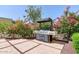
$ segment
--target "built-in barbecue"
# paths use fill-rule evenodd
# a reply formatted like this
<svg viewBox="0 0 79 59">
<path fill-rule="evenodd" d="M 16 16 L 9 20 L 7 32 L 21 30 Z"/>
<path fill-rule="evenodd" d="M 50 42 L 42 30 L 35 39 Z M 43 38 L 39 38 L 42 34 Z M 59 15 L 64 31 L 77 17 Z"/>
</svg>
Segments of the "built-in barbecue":
<svg viewBox="0 0 79 59">
<path fill-rule="evenodd" d="M 39 30 L 34 31 L 34 32 L 36 35 L 36 39 L 39 40 L 47 42 L 51 42 L 52 40 L 52 35 L 55 35 L 56 32 L 52 31 L 53 30 L 52 27 L 52 23 L 53 23 L 51 18 L 47 18 L 42 20 L 40 20 L 36 22 L 40 24 Z M 45 22 L 49 22 L 49 24 L 48 29 L 43 29 L 41 25 L 42 24 L 47 23 Z"/>
<path fill-rule="evenodd" d="M 57 32 L 56 34 L 56 31 L 43 30 L 37 30 L 33 32 L 36 34 L 36 39 L 39 40 L 47 42 L 52 42 L 52 36 L 56 36 Z"/>
</svg>

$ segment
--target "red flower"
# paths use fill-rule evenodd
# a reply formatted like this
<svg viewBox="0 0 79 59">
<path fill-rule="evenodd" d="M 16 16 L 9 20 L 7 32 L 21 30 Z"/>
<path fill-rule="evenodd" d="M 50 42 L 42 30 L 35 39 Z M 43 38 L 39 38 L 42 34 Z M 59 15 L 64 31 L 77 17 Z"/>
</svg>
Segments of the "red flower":
<svg viewBox="0 0 79 59">
<path fill-rule="evenodd" d="M 78 21 L 74 18 L 76 17 L 70 16 L 69 15 L 68 20 L 69 24 L 72 25 L 76 24 L 77 22 Z"/>
</svg>

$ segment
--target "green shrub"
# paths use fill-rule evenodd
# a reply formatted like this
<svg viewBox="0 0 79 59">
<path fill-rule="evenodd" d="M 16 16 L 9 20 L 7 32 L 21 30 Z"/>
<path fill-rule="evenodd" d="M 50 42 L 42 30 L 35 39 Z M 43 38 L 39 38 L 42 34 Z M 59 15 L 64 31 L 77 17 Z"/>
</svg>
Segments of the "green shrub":
<svg viewBox="0 0 79 59">
<path fill-rule="evenodd" d="M 72 38 L 73 46 L 78 54 L 79 52 L 79 33 L 74 33 L 71 38 Z"/>
<path fill-rule="evenodd" d="M 49 30 L 50 29 L 49 25 L 44 25 L 44 23 L 41 27 L 41 29 L 45 30 Z"/>
<path fill-rule="evenodd" d="M 77 25 L 74 25 L 73 30 L 73 32 L 79 32 L 79 24 L 75 24 Z"/>
<path fill-rule="evenodd" d="M 32 29 L 26 27 L 24 24 L 20 23 L 17 27 L 17 32 L 18 30 L 17 34 L 21 35 L 24 39 L 25 38 L 28 36 L 32 35 L 33 31 Z"/>
<path fill-rule="evenodd" d="M 69 23 L 70 22 L 68 22 L 66 17 L 63 17 L 61 23 L 61 27 L 57 29 L 58 33 L 66 33 L 70 32 L 71 25 L 70 27 Z M 60 25 L 59 23 L 58 25 Z"/>
<path fill-rule="evenodd" d="M 0 33 L 3 33 L 7 31 L 7 27 L 13 24 L 11 23 L 13 22 L 0 22 Z"/>
<path fill-rule="evenodd" d="M 12 35 L 12 37 L 13 39 L 15 34 L 19 35 L 24 38 L 27 38 L 27 35 L 29 37 L 33 34 L 33 30 L 31 28 L 27 28 L 29 27 L 27 26 L 22 22 L 17 22 L 17 23 L 9 27 L 8 32 L 8 34 Z"/>
<path fill-rule="evenodd" d="M 10 26 L 9 26 L 7 31 L 7 35 L 8 33 L 10 37 L 11 35 L 11 38 L 15 38 L 15 34 L 17 34 L 17 28 L 15 24 L 14 24 Z"/>
<path fill-rule="evenodd" d="M 51 23 L 49 22 L 45 22 L 47 23 L 41 23 L 41 27 L 39 27 L 43 30 L 50 30 Z"/>
</svg>

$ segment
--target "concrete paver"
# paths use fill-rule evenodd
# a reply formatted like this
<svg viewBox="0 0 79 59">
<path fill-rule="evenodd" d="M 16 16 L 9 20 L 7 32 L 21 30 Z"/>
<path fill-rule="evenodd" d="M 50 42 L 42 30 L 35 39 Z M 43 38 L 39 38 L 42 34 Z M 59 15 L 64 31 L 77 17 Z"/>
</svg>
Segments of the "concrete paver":
<svg viewBox="0 0 79 59">
<path fill-rule="evenodd" d="M 19 52 L 11 46 L 12 47 L 3 48 L 5 49 L 0 49 L 0 54 L 19 54 Z"/>
<path fill-rule="evenodd" d="M 55 43 L 54 41 L 53 43 L 46 43 L 46 42 L 39 41 L 35 39 L 34 40 L 27 40 L 27 39 L 14 39 L 14 40 L 8 40 L 7 41 L 5 39 L 0 39 L 0 54 L 18 54 L 19 53 L 20 54 L 20 53 L 25 53 L 25 54 L 60 54 L 62 51 L 63 50 L 63 47 L 68 46 L 66 48 L 64 48 L 65 49 L 65 54 L 66 52 L 68 53 L 67 51 L 68 49 L 67 48 L 70 48 L 69 45 L 65 44 L 65 46 L 64 46 L 64 44 Z M 73 50 L 71 49 L 68 51 Z M 10 41 L 8 42 L 8 41 Z M 9 42 L 11 42 L 9 43 Z M 11 43 L 11 44 L 10 43 Z"/>
<path fill-rule="evenodd" d="M 4 43 L 0 43 L 0 48 L 11 46 L 8 42 L 2 42 Z"/>
<path fill-rule="evenodd" d="M 4 39 L 0 39 L 0 43 L 6 42 L 6 40 Z"/>
<path fill-rule="evenodd" d="M 48 43 L 36 40 L 31 40 L 34 42 L 43 44 L 54 48 L 61 49 L 64 47 L 64 44 L 52 43 Z"/>
<path fill-rule="evenodd" d="M 25 42 L 29 40 L 23 39 L 16 39 L 14 40 L 10 40 L 8 41 L 12 44 L 16 44 L 21 42 Z"/>
<path fill-rule="evenodd" d="M 35 48 L 25 53 L 28 54 L 58 54 L 62 51 L 60 50 L 46 46 L 42 45 L 40 45 Z"/>
<path fill-rule="evenodd" d="M 29 42 L 25 42 L 20 44 L 14 45 L 14 46 L 20 50 L 22 52 L 24 52 L 38 45 L 40 45 L 31 41 L 27 41 Z"/>
</svg>

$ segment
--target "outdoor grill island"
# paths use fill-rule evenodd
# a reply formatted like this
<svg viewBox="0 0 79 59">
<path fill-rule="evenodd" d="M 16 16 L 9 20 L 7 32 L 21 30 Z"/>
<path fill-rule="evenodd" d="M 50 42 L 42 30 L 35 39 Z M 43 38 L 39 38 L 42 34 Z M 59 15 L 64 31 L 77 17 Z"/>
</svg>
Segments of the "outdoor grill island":
<svg viewBox="0 0 79 59">
<path fill-rule="evenodd" d="M 54 31 L 53 31 L 52 27 L 52 23 L 53 23 L 51 18 L 48 18 L 44 19 L 36 22 L 39 23 L 39 30 L 34 31 L 34 32 L 36 35 L 36 39 L 39 40 L 46 42 L 52 42 L 52 36 L 54 36 L 56 32 Z M 42 26 L 41 28 L 42 24 L 47 23 L 45 22 L 49 22 L 49 24 L 48 29 L 42 29 Z"/>
</svg>

